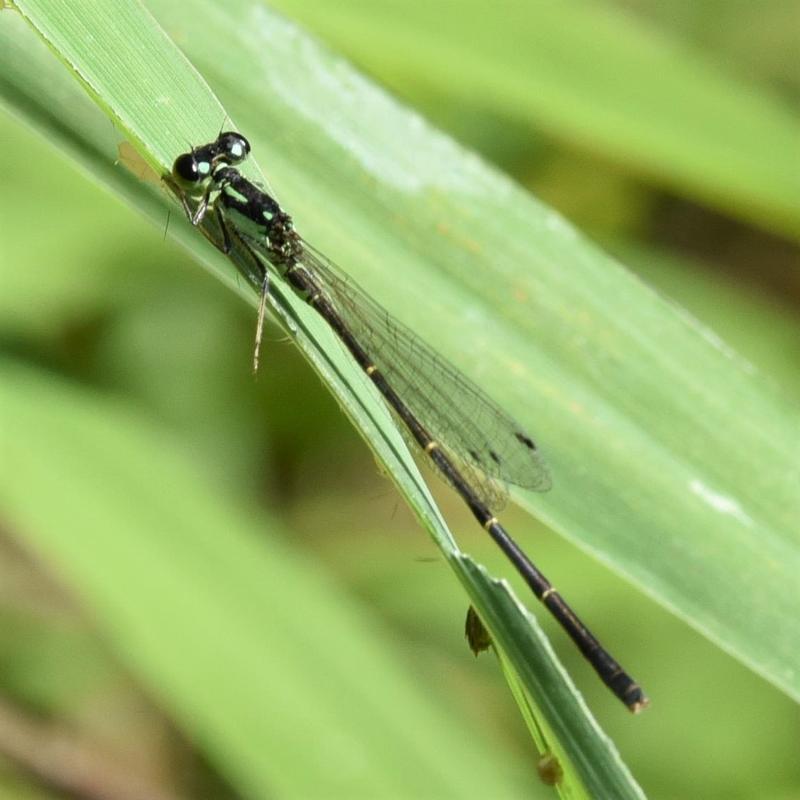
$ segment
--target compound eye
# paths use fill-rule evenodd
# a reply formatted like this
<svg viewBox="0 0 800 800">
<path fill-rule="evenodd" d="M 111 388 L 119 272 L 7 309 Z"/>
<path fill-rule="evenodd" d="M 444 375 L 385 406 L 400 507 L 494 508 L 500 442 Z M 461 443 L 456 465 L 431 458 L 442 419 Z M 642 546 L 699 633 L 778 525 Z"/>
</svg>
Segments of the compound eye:
<svg viewBox="0 0 800 800">
<path fill-rule="evenodd" d="M 188 153 L 180 156 L 174 161 L 172 173 L 174 177 L 186 183 L 196 183 L 205 179 L 210 175 L 211 169 L 211 164 L 206 160 L 201 160 L 197 158 L 195 153 Z"/>
<path fill-rule="evenodd" d="M 185 182 L 195 182 L 199 180 L 199 175 L 198 164 L 193 153 L 188 153 L 180 156 L 176 159 L 173 165 L 172 172 L 174 177 Z"/>
<path fill-rule="evenodd" d="M 218 144 L 221 150 L 227 157 L 231 163 L 238 163 L 246 158 L 250 151 L 250 145 L 247 139 L 239 133 L 233 132 L 226 132 L 221 134 L 218 140 Z"/>
</svg>

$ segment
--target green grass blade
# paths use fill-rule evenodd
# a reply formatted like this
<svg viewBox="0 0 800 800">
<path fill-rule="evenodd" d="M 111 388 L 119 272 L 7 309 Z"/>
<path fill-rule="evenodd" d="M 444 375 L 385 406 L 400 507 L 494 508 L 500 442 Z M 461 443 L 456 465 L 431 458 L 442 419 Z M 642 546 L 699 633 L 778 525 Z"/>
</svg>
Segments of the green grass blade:
<svg viewBox="0 0 800 800">
<path fill-rule="evenodd" d="M 488 14 L 477 0 L 455 4 L 388 0 L 366 4 L 353 0 L 337 3 L 279 0 L 274 4 L 318 32 L 406 97 L 409 87 L 436 109 L 442 98 L 534 126 L 593 153 L 597 153 L 671 189 L 775 231 L 800 236 L 800 172 L 795 165 L 800 134 L 800 115 L 770 89 L 721 68 L 705 53 L 652 28 L 628 11 L 595 2 L 529 3 L 500 0 Z"/>
<path fill-rule="evenodd" d="M 546 639 L 538 629 L 525 624 L 524 614 L 518 614 L 519 603 L 501 583 L 488 576 L 485 569 L 463 556 L 459 559 L 464 582 L 481 611 L 485 623 L 491 632 L 494 645 L 499 645 L 499 656 L 516 700 L 526 718 L 531 711 L 539 735 L 534 737 L 538 747 L 555 755 L 562 769 L 563 776 L 557 787 L 561 796 L 573 798 L 588 797 L 629 798 L 633 800 L 644 797 L 613 744 L 598 726 L 555 657 Z M 527 646 L 532 634 L 538 639 L 538 647 Z"/>
</svg>

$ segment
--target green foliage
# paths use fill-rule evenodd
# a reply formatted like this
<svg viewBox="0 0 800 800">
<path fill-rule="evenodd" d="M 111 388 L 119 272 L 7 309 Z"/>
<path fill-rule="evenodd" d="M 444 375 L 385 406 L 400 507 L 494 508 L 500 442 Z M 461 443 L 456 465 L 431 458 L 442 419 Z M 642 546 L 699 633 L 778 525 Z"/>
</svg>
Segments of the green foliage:
<svg viewBox="0 0 800 800">
<path fill-rule="evenodd" d="M 228 114 L 249 137 L 270 181 L 309 239 L 336 258 L 385 305 L 479 381 L 538 437 L 551 465 L 556 487 L 547 497 L 515 496 L 519 503 L 595 555 L 789 695 L 800 696 L 794 664 L 799 649 L 797 446 L 797 415 L 773 385 L 695 320 L 642 285 L 551 211 L 404 110 L 290 24 L 256 4 L 193 2 L 191 6 L 152 2 L 149 7 L 222 99 L 225 111 L 152 20 L 132 4 L 96 3 L 89 20 L 72 3 L 19 3 L 51 46 L 157 174 L 189 143 L 211 140 Z M 390 646 L 304 557 L 284 546 L 279 524 L 238 511 L 257 462 L 238 456 L 265 414 L 264 398 L 230 392 L 228 405 L 210 400 L 226 381 L 242 381 L 224 353 L 240 353 L 241 372 L 247 372 L 248 336 L 226 343 L 195 312 L 181 316 L 162 283 L 165 311 L 126 333 L 133 364 L 104 363 L 133 383 L 142 348 L 174 347 L 165 335 L 199 339 L 217 360 L 197 369 L 183 396 L 163 397 L 186 363 L 170 361 L 148 389 L 173 415 L 179 404 L 202 411 L 203 452 L 222 454 L 218 475 L 242 475 L 242 485 L 216 493 L 209 480 L 195 474 L 162 424 L 28 368 L 5 368 L 3 414 L 21 421 L 9 438 L 18 468 L 1 489 L 12 527 L 75 586 L 113 648 L 242 794 L 485 794 L 516 796 L 523 784 L 504 748 L 472 741 L 445 701 L 428 708 L 421 692 L 395 665 Z M 449 80 L 442 90 L 466 103 L 479 75 L 505 89 L 492 102 L 553 131 L 595 125 L 599 145 L 701 198 L 726 196 L 725 207 L 779 230 L 796 230 L 784 182 L 773 180 L 794 125 L 750 91 L 737 100 L 736 84 L 672 47 L 670 82 L 652 66 L 666 51 L 632 25 L 589 25 L 600 18 L 587 5 L 571 27 L 557 14 L 526 18 L 519 34 L 548 19 L 554 56 L 567 57 L 590 35 L 606 74 L 652 75 L 646 88 L 615 86 L 617 96 L 652 102 L 662 113 L 647 117 L 639 101 L 615 106 L 614 126 L 597 109 L 610 105 L 593 76 L 597 105 L 566 101 L 581 85 L 581 69 L 552 61 L 550 83 L 525 104 L 522 89 L 544 73 L 535 62 L 504 61 L 498 51 L 484 52 L 459 74 L 435 59 L 462 59 L 453 43 L 437 54 L 422 35 L 414 68 Z M 580 704 L 536 629 L 512 599 L 459 554 L 380 402 L 313 314 L 277 289 L 295 323 L 298 342 L 454 565 L 510 663 L 510 681 L 524 686 L 566 772 L 561 792 L 620 797 L 637 791 L 618 758 Z M 7 105 L 163 226 L 163 196 L 112 165 L 119 138 L 90 102 L 82 102 L 68 71 L 38 51 L 16 15 L 2 14 L 0 90 Z M 6 332 L 33 342 L 59 335 L 59 320 L 88 319 L 131 301 L 104 284 L 97 239 L 67 260 L 56 218 L 50 255 L 25 266 L 30 230 L 6 264 L 1 305 Z M 634 630 L 638 609 L 623 605 L 615 619 L 627 629 L 615 648 L 663 709 L 676 690 L 652 688 L 674 649 L 670 642 L 643 675 L 624 650 L 630 638 L 656 642 L 649 630 Z M 335 19 L 348 22 L 358 58 L 385 53 L 389 72 L 400 63 L 381 43 L 375 16 L 351 11 Z M 738 133 L 736 164 L 752 156 L 752 167 L 728 181 L 721 160 L 709 161 L 717 136 L 743 118 L 754 126 Z M 169 229 L 233 286 L 230 266 L 181 222 Z M 682 138 L 673 102 L 694 75 L 689 106 L 708 110 Z M 313 449 L 324 434 L 302 405 L 292 403 Z M 772 145 L 759 158 L 749 148 L 771 124 Z M 478 42 L 452 30 L 453 42 L 477 55 Z M 22 230 L 40 209 L 35 202 L 17 217 Z M 321 4 L 315 17 L 322 31 L 335 27 Z M 295 450 L 304 431 L 286 433 Z M 438 614 L 435 594 L 423 614 Z M 639 731 L 648 720 L 623 721 Z M 658 146 L 643 147 L 654 129 Z M 387 3 L 384 21 L 398 19 Z"/>
<path fill-rule="evenodd" d="M 370 4 L 349 0 L 333 4 L 318 0 L 279 0 L 275 5 L 310 25 L 361 62 L 374 65 L 381 78 L 400 92 L 413 83 L 434 110 L 438 101 L 468 103 L 478 96 L 481 108 L 519 123 L 536 125 L 591 152 L 597 152 L 661 184 L 779 232 L 800 236 L 800 171 L 787 168 L 786 159 L 800 136 L 800 120 L 776 96 L 754 83 L 732 77 L 698 51 L 643 24 L 628 13 L 591 2 L 521 4 L 513 0 L 494 2 L 490 14 L 481 0 L 409 4 L 400 0 Z"/>
</svg>

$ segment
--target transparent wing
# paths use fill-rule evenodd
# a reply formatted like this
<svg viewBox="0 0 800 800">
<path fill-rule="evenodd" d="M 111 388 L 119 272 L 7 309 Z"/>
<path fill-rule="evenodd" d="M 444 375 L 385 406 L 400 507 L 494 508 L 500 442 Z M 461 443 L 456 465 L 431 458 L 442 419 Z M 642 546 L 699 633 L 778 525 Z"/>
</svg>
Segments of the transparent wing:
<svg viewBox="0 0 800 800">
<path fill-rule="evenodd" d="M 428 431 L 466 470 L 492 508 L 498 506 L 505 493 L 496 484 L 510 483 L 533 490 L 546 491 L 551 485 L 547 469 L 530 436 L 479 388 L 370 297 L 326 257 L 304 242 L 305 256 L 303 261 L 375 365 Z"/>
</svg>

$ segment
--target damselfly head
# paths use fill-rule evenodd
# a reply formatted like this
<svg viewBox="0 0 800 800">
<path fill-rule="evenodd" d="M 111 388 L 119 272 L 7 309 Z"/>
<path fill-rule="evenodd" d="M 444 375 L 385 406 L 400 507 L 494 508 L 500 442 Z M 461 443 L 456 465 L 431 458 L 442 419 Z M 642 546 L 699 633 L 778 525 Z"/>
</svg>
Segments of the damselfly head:
<svg viewBox="0 0 800 800">
<path fill-rule="evenodd" d="M 237 164 L 244 160 L 250 153 L 250 145 L 248 140 L 243 136 L 236 132 L 222 132 L 214 144 L 217 151 L 213 161 L 222 161 L 229 164 Z"/>
<path fill-rule="evenodd" d="M 173 177 L 179 182 L 185 184 L 196 184 L 205 180 L 211 176 L 212 168 L 212 163 L 210 159 L 206 157 L 201 157 L 198 151 L 194 150 L 190 152 L 180 155 L 175 161 L 173 165 L 172 172 Z"/>
<path fill-rule="evenodd" d="M 181 155 L 175 160 L 172 170 L 173 179 L 185 185 L 197 185 L 210 178 L 218 165 L 236 165 L 243 161 L 250 153 L 250 145 L 247 139 L 237 132 L 228 131 L 220 134 L 216 140 L 209 144 L 194 148 L 189 152 Z"/>
</svg>

